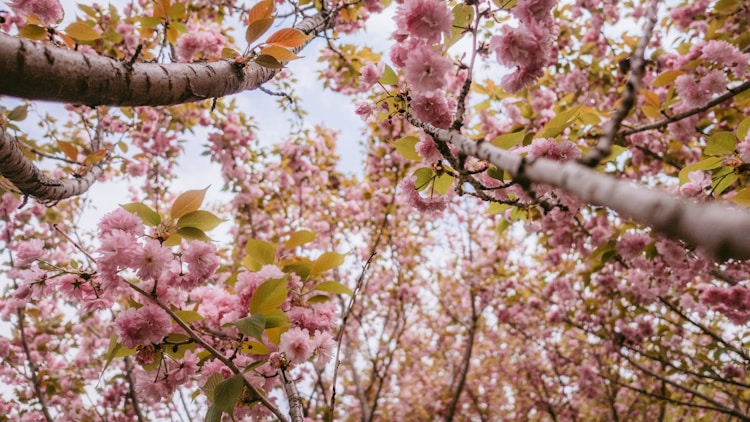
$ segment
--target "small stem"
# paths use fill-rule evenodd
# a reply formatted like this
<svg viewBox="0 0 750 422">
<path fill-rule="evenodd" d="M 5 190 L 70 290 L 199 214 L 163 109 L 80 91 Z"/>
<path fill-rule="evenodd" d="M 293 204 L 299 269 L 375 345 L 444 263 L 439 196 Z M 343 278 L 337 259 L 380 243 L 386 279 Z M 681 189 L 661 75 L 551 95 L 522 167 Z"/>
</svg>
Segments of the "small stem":
<svg viewBox="0 0 750 422">
<path fill-rule="evenodd" d="M 42 391 L 38 376 L 37 374 L 38 370 L 32 358 L 25 332 L 24 326 L 25 316 L 22 308 L 17 308 L 18 326 L 20 333 L 21 340 L 23 348 L 28 364 L 30 372 L 30 377 L 33 384 L 35 394 L 41 406 L 43 414 L 47 422 L 53 422 L 53 419 L 49 411 L 45 396 Z"/>
</svg>

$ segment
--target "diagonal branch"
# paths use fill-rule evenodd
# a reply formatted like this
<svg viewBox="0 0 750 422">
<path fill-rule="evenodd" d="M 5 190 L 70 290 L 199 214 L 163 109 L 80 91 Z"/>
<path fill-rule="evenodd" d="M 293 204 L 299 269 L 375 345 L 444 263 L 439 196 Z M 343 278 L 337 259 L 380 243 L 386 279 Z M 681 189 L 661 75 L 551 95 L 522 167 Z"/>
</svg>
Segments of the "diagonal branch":
<svg viewBox="0 0 750 422">
<path fill-rule="evenodd" d="M 18 145 L 18 141 L 5 132 L 0 130 L 0 174 L 13 183 L 23 195 L 36 198 L 45 203 L 53 203 L 86 192 L 90 187 L 103 173 L 103 161 L 92 166 L 85 175 L 71 179 L 57 180 L 50 178 L 46 175 L 29 160 L 25 156 L 23 152 Z"/>
<path fill-rule="evenodd" d="M 750 259 L 750 236 L 745 235 L 750 231 L 750 212 L 733 208 L 722 202 L 698 203 L 658 190 L 649 188 L 603 174 L 572 161 L 562 162 L 541 158 L 531 160 L 495 146 L 483 140 L 476 141 L 468 139 L 457 132 L 440 129 L 407 115 L 408 121 L 432 136 L 456 145 L 461 153 L 485 160 L 508 172 L 512 177 L 561 189 L 589 204 L 605 206 L 642 224 L 651 226 L 658 232 L 700 247 L 719 259 Z"/>
<path fill-rule="evenodd" d="M 244 65 L 225 60 L 206 63 L 137 63 L 131 64 L 103 56 L 89 55 L 0 33 L 0 90 L 0 94 L 30 99 L 58 101 L 84 105 L 145 106 L 172 105 L 219 97 L 254 89 L 272 78 L 279 70 L 262 67 L 252 62 Z M 296 28 L 304 33 L 316 35 L 332 27 L 334 22 L 333 15 L 317 14 L 301 21 Z M 299 52 L 307 43 L 293 50 Z"/>
</svg>

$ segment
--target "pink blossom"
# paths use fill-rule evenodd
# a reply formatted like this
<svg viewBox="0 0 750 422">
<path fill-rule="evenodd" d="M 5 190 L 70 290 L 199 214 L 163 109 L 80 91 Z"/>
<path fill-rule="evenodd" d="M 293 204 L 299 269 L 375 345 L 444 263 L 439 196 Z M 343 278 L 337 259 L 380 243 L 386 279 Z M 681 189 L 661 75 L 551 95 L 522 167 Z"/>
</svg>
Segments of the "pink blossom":
<svg viewBox="0 0 750 422">
<path fill-rule="evenodd" d="M 411 89 L 414 93 L 423 94 L 436 90 L 444 88 L 447 83 L 447 72 L 451 70 L 452 66 L 450 59 L 442 56 L 434 49 L 428 46 L 420 46 L 411 52 L 405 62 L 405 78 Z"/>
<path fill-rule="evenodd" d="M 544 157 L 552 160 L 563 161 L 573 160 L 579 158 L 581 155 L 581 151 L 579 147 L 567 140 L 563 140 L 559 143 L 553 138 L 538 138 L 533 140 L 528 149 L 529 150 L 528 157 Z"/>
<path fill-rule="evenodd" d="M 29 240 L 19 242 L 15 248 L 15 259 L 14 263 L 16 267 L 26 267 L 36 260 L 41 258 L 45 255 L 44 246 L 44 242 L 40 239 L 31 239 Z"/>
<path fill-rule="evenodd" d="M 99 228 L 100 238 L 110 234 L 115 230 L 120 230 L 138 237 L 144 235 L 144 226 L 141 219 L 134 214 L 121 208 L 119 208 L 105 215 L 99 223 Z"/>
<path fill-rule="evenodd" d="M 368 102 L 361 102 L 356 104 L 355 112 L 362 120 L 366 120 L 373 114 L 374 110 L 372 103 Z"/>
<path fill-rule="evenodd" d="M 434 44 L 439 42 L 442 34 L 449 34 L 452 28 L 453 15 L 444 2 L 433 0 L 407 0 L 397 8 L 395 20 L 398 27 L 406 30 L 410 36 L 421 39 L 428 44 Z"/>
<path fill-rule="evenodd" d="M 741 160 L 745 163 L 750 163 L 750 137 L 748 137 L 743 141 L 738 143 L 736 147 L 737 152 L 739 155 Z"/>
<path fill-rule="evenodd" d="M 217 59 L 221 57 L 221 51 L 227 40 L 220 32 L 219 28 L 212 28 L 200 30 L 199 28 L 192 28 L 188 33 L 181 36 L 178 40 L 175 49 L 180 60 L 187 62 L 193 60 L 197 54 L 200 58 L 209 59 Z"/>
<path fill-rule="evenodd" d="M 148 239 L 140 251 L 138 251 L 133 259 L 132 265 L 137 271 L 138 276 L 144 279 L 157 280 L 164 271 L 168 269 L 169 265 L 173 258 L 173 255 L 170 249 L 163 247 L 159 241 L 155 239 Z"/>
<path fill-rule="evenodd" d="M 360 87 L 365 90 L 371 87 L 380 80 L 384 72 L 385 68 L 385 62 L 380 62 L 376 64 L 372 62 L 368 62 L 360 71 Z"/>
<path fill-rule="evenodd" d="M 432 93 L 427 95 L 417 95 L 410 101 L 411 110 L 416 118 L 424 122 L 430 123 L 436 127 L 443 129 L 448 129 L 453 119 L 452 113 L 448 103 L 443 95 L 439 93 Z"/>
<path fill-rule="evenodd" d="M 219 265 L 219 259 L 217 255 L 217 250 L 215 245 L 211 243 L 197 240 L 190 240 L 187 244 L 182 256 L 183 261 L 188 264 L 190 274 L 198 279 L 206 279 L 215 272 Z"/>
<path fill-rule="evenodd" d="M 426 197 L 421 196 L 415 187 L 416 177 L 410 176 L 403 179 L 399 186 L 401 192 L 405 195 L 407 203 L 421 212 L 431 213 L 443 211 L 446 207 L 448 201 L 446 196 L 442 195 L 438 195 Z"/>
<path fill-rule="evenodd" d="M 726 289 L 712 286 L 708 286 L 700 295 L 700 301 L 709 306 L 713 309 L 725 315 L 731 321 L 739 325 L 745 324 L 750 322 L 750 290 L 740 285 L 736 285 Z"/>
<path fill-rule="evenodd" d="M 534 20 L 541 21 L 548 20 L 551 16 L 550 12 L 555 6 L 558 0 L 519 0 L 516 5 L 511 11 L 512 14 L 522 22 L 529 22 Z"/>
<path fill-rule="evenodd" d="M 136 254 L 136 249 L 139 245 L 133 235 L 121 230 L 115 230 L 110 233 L 105 235 L 101 239 L 101 245 L 97 251 L 99 255 L 96 260 L 99 270 L 101 271 L 114 273 L 126 267 L 130 266 Z"/>
<path fill-rule="evenodd" d="M 22 16 L 27 17 L 34 15 L 45 25 L 51 25 L 56 23 L 63 18 L 63 10 L 59 0 L 15 0 L 7 4 L 18 14 Z"/>
<path fill-rule="evenodd" d="M 424 133 L 420 133 L 419 137 L 420 141 L 414 146 L 418 154 L 424 159 L 426 163 L 432 164 L 437 162 L 443 159 L 442 155 L 438 149 L 433 139 Z"/>
<path fill-rule="evenodd" d="M 743 53 L 735 46 L 723 40 L 710 40 L 701 49 L 701 59 L 712 62 L 731 69 L 733 74 L 738 77 L 742 77 L 746 73 L 750 57 L 748 54 Z"/>
<path fill-rule="evenodd" d="M 129 308 L 118 315 L 114 322 L 116 331 L 122 344 L 126 347 L 131 348 L 141 345 L 157 344 L 161 342 L 165 336 L 169 333 L 172 327 L 172 322 L 171 318 L 164 310 L 153 304 L 148 304 L 137 309 L 133 307 Z"/>
<path fill-rule="evenodd" d="M 279 351 L 285 355 L 287 360 L 292 364 L 301 364 L 308 360 L 313 354 L 315 345 L 313 343 L 307 330 L 296 327 L 295 326 L 280 336 Z"/>
<path fill-rule="evenodd" d="M 314 352 L 316 356 L 316 360 L 315 364 L 316 368 L 321 369 L 331 360 L 337 344 L 333 335 L 328 331 L 316 331 L 314 337 L 313 344 L 314 342 Z"/>
<path fill-rule="evenodd" d="M 690 197 L 694 197 L 703 192 L 706 187 L 710 186 L 711 180 L 709 176 L 705 172 L 701 171 L 692 171 L 688 173 L 688 177 L 689 181 L 684 184 L 680 186 L 679 190 L 680 194 Z"/>
<path fill-rule="evenodd" d="M 493 36 L 490 40 L 489 49 L 496 54 L 497 61 L 502 65 L 509 67 L 521 66 L 522 67 L 527 67 L 538 64 L 540 60 L 540 47 L 541 41 L 537 35 L 533 31 L 528 31 L 526 27 L 522 27 L 514 28 L 507 25 L 503 26 L 501 35 Z"/>
</svg>

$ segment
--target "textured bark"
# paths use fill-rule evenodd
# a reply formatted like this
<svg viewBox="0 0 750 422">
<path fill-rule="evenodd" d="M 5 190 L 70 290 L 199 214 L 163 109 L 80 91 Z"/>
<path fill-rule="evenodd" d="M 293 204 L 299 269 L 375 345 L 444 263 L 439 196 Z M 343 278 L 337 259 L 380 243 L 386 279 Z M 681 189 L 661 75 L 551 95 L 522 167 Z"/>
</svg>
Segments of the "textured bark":
<svg viewBox="0 0 750 422">
<path fill-rule="evenodd" d="M 750 259 L 750 211 L 729 206 L 727 202 L 698 203 L 666 192 L 641 186 L 630 181 L 619 180 L 573 161 L 562 162 L 541 158 L 530 160 L 486 142 L 479 142 L 467 139 L 457 132 L 443 130 L 410 118 L 410 123 L 422 128 L 429 134 L 457 146 L 461 153 L 483 159 L 508 172 L 515 178 L 554 187 L 574 195 L 585 203 L 604 206 L 668 236 L 702 248 L 719 259 Z"/>
<path fill-rule="evenodd" d="M 62 180 L 56 180 L 48 177 L 30 161 L 26 157 L 18 145 L 18 141 L 6 133 L 0 130 L 0 174 L 13 183 L 22 194 L 33 197 L 47 204 L 85 193 L 100 176 L 104 170 L 100 164 L 90 167 L 86 174 L 80 177 Z"/>
<path fill-rule="evenodd" d="M 207 63 L 128 63 L 102 56 L 89 55 L 0 33 L 0 94 L 29 99 L 58 101 L 82 105 L 145 106 L 172 105 L 219 97 L 257 88 L 272 78 L 278 71 L 250 63 L 243 66 L 227 60 Z M 302 21 L 295 27 L 306 34 L 318 34 L 333 26 L 333 19 L 321 14 L 317 14 Z M 296 53 L 306 45 L 295 48 Z"/>
</svg>

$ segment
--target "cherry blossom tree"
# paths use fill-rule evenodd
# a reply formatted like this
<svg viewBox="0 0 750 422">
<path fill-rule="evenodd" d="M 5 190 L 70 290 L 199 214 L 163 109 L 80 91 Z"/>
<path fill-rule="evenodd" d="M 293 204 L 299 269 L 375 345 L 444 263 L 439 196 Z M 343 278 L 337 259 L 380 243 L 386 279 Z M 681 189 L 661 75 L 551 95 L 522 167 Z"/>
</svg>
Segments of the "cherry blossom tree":
<svg viewBox="0 0 750 422">
<path fill-rule="evenodd" d="M 749 420 L 750 247 L 750 135 L 750 38 L 747 33 L 750 10 L 741 0 L 657 2 L 513 0 L 287 1 L 234 2 L 142 0 L 121 5 L 84 4 L 66 11 L 57 0 L 12 0 L 0 14 L 0 216 L 4 249 L 0 344 L 0 420 L 446 420 Z M 300 77 L 289 63 L 318 61 L 321 88 L 347 97 L 363 121 L 361 173 L 344 174 L 336 146 L 347 141 L 333 128 L 304 124 L 311 100 L 297 95 Z M 256 130 L 267 123 L 241 106 L 238 98 L 277 95 L 279 111 L 293 119 L 288 132 L 269 147 Z M 178 191 L 179 166 L 196 147 L 221 174 L 223 186 Z M 377 15 L 393 16 L 387 51 L 348 38 L 363 33 Z M 97 210 L 91 185 L 115 181 L 123 199 L 116 209 Z M 45 113 L 38 101 L 63 102 L 67 115 Z M 227 200 L 205 200 L 220 189 Z"/>
</svg>

